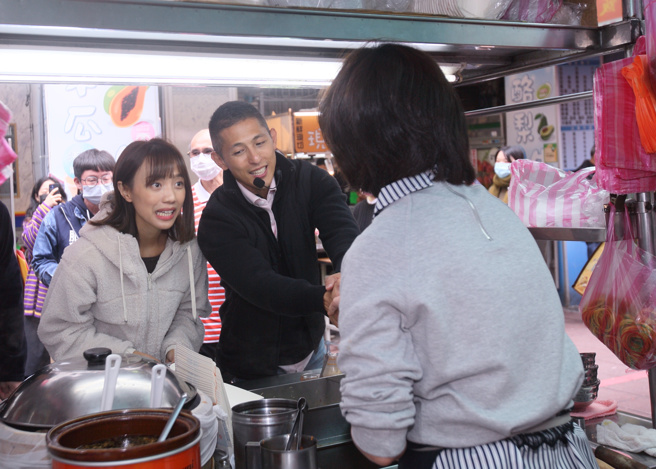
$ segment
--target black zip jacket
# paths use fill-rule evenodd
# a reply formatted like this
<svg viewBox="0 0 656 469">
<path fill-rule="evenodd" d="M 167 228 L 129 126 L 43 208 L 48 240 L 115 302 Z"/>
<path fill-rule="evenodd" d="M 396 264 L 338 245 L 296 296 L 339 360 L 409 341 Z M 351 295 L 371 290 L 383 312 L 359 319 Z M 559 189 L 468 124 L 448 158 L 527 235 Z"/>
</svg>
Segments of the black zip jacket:
<svg viewBox="0 0 656 469">
<path fill-rule="evenodd" d="M 253 379 L 276 375 L 278 367 L 299 362 L 318 346 L 325 328 L 323 298 L 326 289 L 320 283 L 315 240 L 315 228 L 319 229 L 321 239 L 337 273 L 340 269 L 342 258 L 359 232 L 354 219 L 336 180 L 325 171 L 306 162 L 287 159 L 277 151 L 275 176 L 277 188 L 272 209 L 275 216 L 278 230 L 278 241 L 272 232 L 268 214 L 264 209 L 256 207 L 245 199 L 230 171 L 225 172 L 223 185 L 212 194 L 203 212 L 198 228 L 198 243 L 204 255 L 220 276 L 226 297 L 220 309 L 222 329 L 217 352 L 217 363 L 226 381 L 233 377 L 241 379 Z"/>
</svg>

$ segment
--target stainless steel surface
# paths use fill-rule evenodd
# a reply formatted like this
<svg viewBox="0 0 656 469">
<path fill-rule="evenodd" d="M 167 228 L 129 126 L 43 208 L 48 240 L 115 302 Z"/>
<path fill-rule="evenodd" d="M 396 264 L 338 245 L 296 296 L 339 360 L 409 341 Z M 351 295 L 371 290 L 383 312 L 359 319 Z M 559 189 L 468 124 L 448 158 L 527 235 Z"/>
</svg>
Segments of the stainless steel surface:
<svg viewBox="0 0 656 469">
<path fill-rule="evenodd" d="M 611 416 L 588 420 L 586 422 L 585 430 L 594 450 L 598 445 L 597 438 L 597 425 L 608 419 L 614 421 L 620 426 L 629 423 L 642 426 L 646 428 L 651 428 L 651 422 L 649 419 L 620 411 Z M 656 458 L 650 456 L 645 453 L 633 453 L 625 451 L 625 453 L 638 462 L 644 464 L 650 468 L 656 469 Z"/>
<path fill-rule="evenodd" d="M 308 57 L 342 57 L 344 50 L 358 48 L 362 43 L 377 38 L 423 46 L 442 63 L 468 64 L 462 73 L 463 83 L 471 83 L 620 50 L 634 43 L 640 32 L 640 21 L 634 18 L 601 28 L 452 18 L 402 13 L 302 9 L 155 0 L 130 1 L 126 0 L 101 1 L 89 0 L 30 0 L 30 8 L 25 8 L 25 0 L 0 0 L 0 44 L 7 46 L 26 45 L 41 47 L 86 47 L 100 49 L 116 49 L 196 52 L 200 53 Z"/>
<path fill-rule="evenodd" d="M 102 393 L 104 382 L 104 363 L 99 365 L 91 365 L 84 358 L 80 358 L 49 364 L 25 380 L 11 396 L 0 404 L 0 420 L 7 424 L 25 429 L 47 429 L 62 422 L 78 417 L 100 411 Z M 134 354 L 124 354 L 118 376 L 113 404 L 113 409 L 149 408 L 150 404 L 151 370 L 157 363 Z M 187 393 L 191 401 L 198 395 L 194 387 L 180 380 L 171 370 L 167 370 L 162 399 L 162 407 L 174 407 L 183 393 Z"/>
<path fill-rule="evenodd" d="M 566 241 L 605 242 L 606 234 L 606 228 L 572 228 L 550 227 L 528 227 L 529 230 L 535 239 L 545 240 Z"/>
<path fill-rule="evenodd" d="M 232 407 L 232 418 L 236 469 L 246 469 L 246 443 L 251 442 L 260 442 L 261 440 L 284 434 L 289 434 L 297 413 L 297 401 L 278 396 L 274 398 L 247 402 Z"/>
<path fill-rule="evenodd" d="M 467 117 L 485 116 L 526 109 L 531 109 L 539 106 L 555 104 L 559 104 L 588 99 L 593 99 L 593 91 L 585 91 L 582 92 L 542 99 L 540 100 L 509 104 L 494 107 L 475 110 L 464 112 Z"/>
<path fill-rule="evenodd" d="M 237 384 L 266 398 L 279 397 L 296 400 L 300 397 L 306 397 L 308 410 L 304 420 L 304 434 L 314 436 L 317 440 L 319 468 L 324 469 L 373 469 L 378 467 L 366 459 L 355 447 L 350 436 L 350 426 L 342 416 L 339 406 L 341 398 L 339 386 L 344 375 L 340 375 L 301 381 L 302 372 Z"/>
</svg>

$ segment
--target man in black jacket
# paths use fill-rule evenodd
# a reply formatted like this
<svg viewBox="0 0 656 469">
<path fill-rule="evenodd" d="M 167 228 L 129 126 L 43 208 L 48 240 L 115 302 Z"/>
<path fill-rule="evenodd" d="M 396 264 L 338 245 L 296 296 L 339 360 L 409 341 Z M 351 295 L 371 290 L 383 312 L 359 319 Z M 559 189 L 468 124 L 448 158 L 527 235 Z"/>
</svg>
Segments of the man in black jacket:
<svg viewBox="0 0 656 469">
<path fill-rule="evenodd" d="M 339 295 L 339 273 L 327 278 L 324 287 L 320 282 L 315 240 L 315 229 L 319 230 L 323 245 L 332 261 L 335 272 L 339 272 L 342 258 L 357 235 L 358 229 L 337 182 L 325 171 L 306 162 L 288 159 L 275 150 L 276 132 L 269 129 L 263 116 L 250 104 L 235 101 L 224 104 L 215 111 L 208 125 L 214 149 L 213 158 L 224 170 L 224 184 L 212 194 L 202 215 L 198 231 L 198 242 L 206 258 L 221 277 L 227 296 L 220 310 L 222 329 L 216 360 L 226 381 L 234 379 L 253 379 L 284 373 L 320 368 L 325 350 L 322 338 L 325 327 L 324 316 L 327 312 L 336 324 Z"/>
</svg>

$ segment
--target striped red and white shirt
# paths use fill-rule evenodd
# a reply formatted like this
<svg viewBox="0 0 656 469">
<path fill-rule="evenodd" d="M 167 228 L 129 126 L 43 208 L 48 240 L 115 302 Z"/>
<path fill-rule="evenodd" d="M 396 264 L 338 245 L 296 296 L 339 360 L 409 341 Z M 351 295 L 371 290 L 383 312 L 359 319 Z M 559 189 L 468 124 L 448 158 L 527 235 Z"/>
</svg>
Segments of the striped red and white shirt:
<svg viewBox="0 0 656 469">
<path fill-rule="evenodd" d="M 214 343 L 219 341 L 221 329 L 221 322 L 219 314 L 220 305 L 224 302 L 225 298 L 224 288 L 220 284 L 220 277 L 209 263 L 207 263 L 209 282 L 208 296 L 212 307 L 212 311 L 209 317 L 201 318 L 205 328 L 205 332 L 204 343 Z M 200 218 L 202 213 L 211 194 L 206 191 L 202 186 L 200 180 L 192 186 L 192 190 L 194 206 L 194 214 L 195 228 L 197 233 Z"/>
</svg>

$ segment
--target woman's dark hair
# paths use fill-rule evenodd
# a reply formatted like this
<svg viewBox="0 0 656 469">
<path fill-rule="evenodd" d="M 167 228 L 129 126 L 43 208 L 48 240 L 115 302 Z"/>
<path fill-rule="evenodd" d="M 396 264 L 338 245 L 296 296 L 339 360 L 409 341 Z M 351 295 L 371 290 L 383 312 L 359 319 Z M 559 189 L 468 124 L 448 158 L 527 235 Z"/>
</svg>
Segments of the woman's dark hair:
<svg viewBox="0 0 656 469">
<path fill-rule="evenodd" d="M 526 157 L 524 149 L 521 146 L 516 145 L 512 146 L 505 146 L 499 149 L 495 158 L 496 162 L 496 156 L 501 152 L 503 152 L 506 158 L 506 162 L 511 162 L 510 158 L 511 156 L 514 160 L 523 159 Z"/>
<path fill-rule="evenodd" d="M 145 164 L 148 171 L 145 185 L 149 185 L 160 179 L 180 174 L 183 178 L 185 186 L 185 198 L 181 214 L 176 220 L 172 228 L 168 230 L 169 238 L 183 243 L 191 240 L 195 237 L 193 199 L 190 181 L 183 156 L 174 145 L 160 138 L 155 138 L 147 141 L 136 141 L 129 144 L 122 152 L 116 163 L 113 174 L 113 183 L 114 189 L 113 208 L 107 217 L 101 220 L 89 222 L 95 225 L 109 225 L 121 232 L 133 235 L 138 239 L 135 210 L 133 204 L 126 201 L 118 189 L 118 182 L 122 182 L 122 186 L 133 189 L 134 177 L 140 167 Z"/>
<path fill-rule="evenodd" d="M 53 184 L 56 185 L 62 197 L 62 201 L 65 202 L 67 199 L 66 193 L 61 183 L 58 181 L 48 176 L 46 176 L 39 179 L 34 185 L 30 195 L 30 202 L 28 207 L 25 213 L 25 218 L 31 218 L 34 212 L 40 204 L 38 192 L 44 182 L 49 181 Z"/>
<path fill-rule="evenodd" d="M 74 174 L 76 178 L 80 179 L 83 173 L 88 170 L 99 171 L 113 171 L 115 166 L 115 161 L 113 156 L 106 151 L 95 149 L 90 149 L 79 154 L 73 161 Z"/>
<path fill-rule="evenodd" d="M 474 183 L 475 172 L 469 159 L 469 147 L 465 117 L 458 95 L 447 81 L 435 60 L 426 53 L 410 47 L 394 44 L 383 44 L 375 47 L 365 47 L 352 52 L 345 60 L 340 71 L 321 100 L 319 121 L 321 130 L 341 170 L 351 185 L 377 196 L 382 187 L 402 178 L 416 175 L 432 169 L 436 181 L 445 181 L 457 185 Z"/>
</svg>

